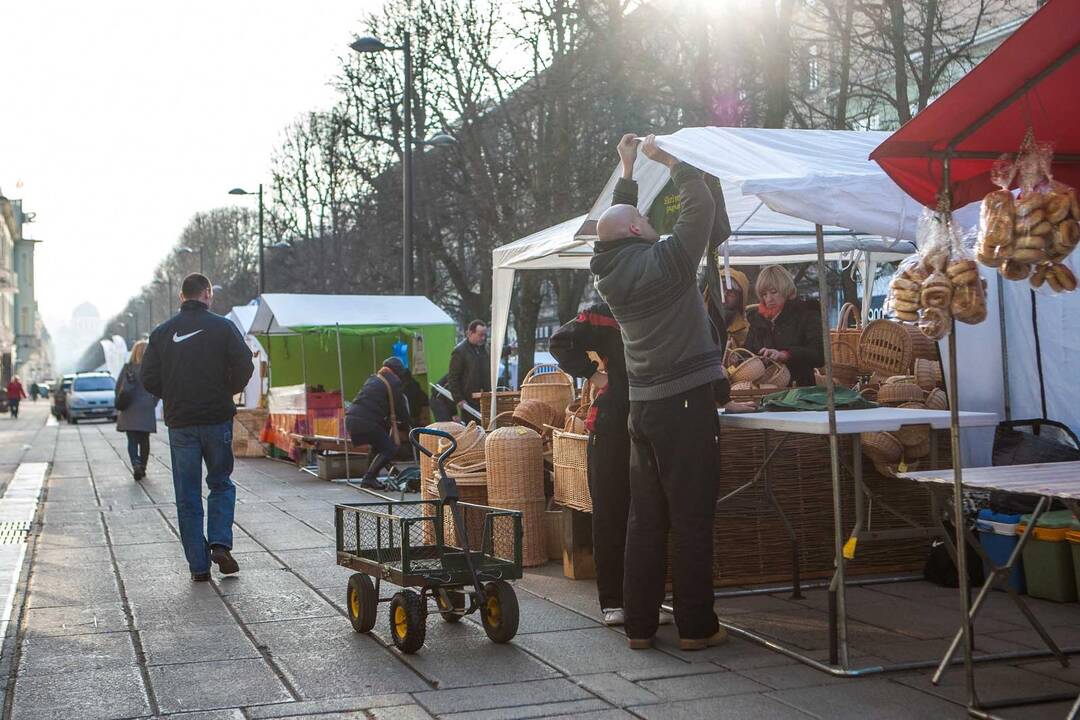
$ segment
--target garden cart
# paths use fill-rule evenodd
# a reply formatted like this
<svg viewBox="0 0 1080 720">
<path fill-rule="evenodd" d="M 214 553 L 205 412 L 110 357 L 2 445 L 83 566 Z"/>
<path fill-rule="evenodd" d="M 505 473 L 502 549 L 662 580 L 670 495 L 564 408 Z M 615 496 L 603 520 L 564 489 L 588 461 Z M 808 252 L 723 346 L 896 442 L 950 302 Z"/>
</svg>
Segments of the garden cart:
<svg viewBox="0 0 1080 720">
<path fill-rule="evenodd" d="M 420 427 L 410 432 L 410 441 L 421 452 L 434 458 L 434 454 L 417 441 L 421 434 L 437 436 L 449 444 L 437 457 L 439 499 L 412 501 L 386 500 L 335 505 L 337 563 L 356 571 L 348 580 L 346 608 L 355 631 L 367 634 L 374 626 L 379 603 L 389 603 L 390 633 L 394 643 L 403 653 L 414 653 L 424 644 L 429 601 L 433 601 L 444 621 L 453 623 L 478 610 L 484 631 L 493 642 L 504 643 L 512 639 L 518 630 L 519 606 L 511 581 L 522 577 L 522 513 L 460 502 L 457 484 L 445 471 L 445 461 L 456 449 L 457 443 L 449 433 Z M 388 598 L 380 595 L 383 580 L 401 589 Z"/>
</svg>

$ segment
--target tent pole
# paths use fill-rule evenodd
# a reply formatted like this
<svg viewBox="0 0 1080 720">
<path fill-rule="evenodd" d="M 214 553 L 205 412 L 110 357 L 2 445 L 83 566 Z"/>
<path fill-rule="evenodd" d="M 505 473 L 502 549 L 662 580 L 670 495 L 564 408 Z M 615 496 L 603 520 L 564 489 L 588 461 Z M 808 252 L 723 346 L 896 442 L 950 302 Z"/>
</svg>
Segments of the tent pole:
<svg viewBox="0 0 1080 720">
<path fill-rule="evenodd" d="M 820 314 L 825 360 L 827 406 L 829 430 L 829 442 L 833 497 L 835 572 L 830 589 L 830 621 L 835 617 L 835 631 L 830 633 L 830 649 L 836 642 L 836 658 L 830 657 L 830 662 L 838 663 L 846 670 L 848 666 L 848 652 L 845 591 L 845 564 L 843 552 L 840 475 L 832 349 L 829 341 L 828 297 L 823 228 L 819 223 L 816 227 L 817 253 L 817 266 Z"/>
<path fill-rule="evenodd" d="M 864 328 L 868 322 L 868 317 L 872 302 L 872 297 L 877 263 L 873 260 L 871 252 L 866 252 L 865 257 L 863 284 L 863 300 L 861 310 L 861 324 Z"/>
<path fill-rule="evenodd" d="M 1006 332 L 1005 287 L 1003 278 L 1000 273 L 996 273 L 999 317 L 999 334 L 1001 346 L 1003 381 L 1004 409 L 1006 421 L 1011 421 L 1012 417 L 1011 404 L 1011 395 L 1009 375 L 1008 352 L 1007 353 L 1008 344 Z"/>
<path fill-rule="evenodd" d="M 341 350 L 340 324 L 335 323 L 336 337 L 336 345 L 339 379 L 340 393 L 343 413 L 342 420 L 342 428 L 343 442 L 345 449 L 345 462 L 346 480 L 351 479 L 350 464 L 349 439 L 347 430 L 345 426 L 346 401 Z"/>
<path fill-rule="evenodd" d="M 301 348 L 302 374 L 302 379 L 305 396 L 307 392 L 306 354 L 306 347 L 305 337 L 302 333 L 298 335 Z"/>
</svg>

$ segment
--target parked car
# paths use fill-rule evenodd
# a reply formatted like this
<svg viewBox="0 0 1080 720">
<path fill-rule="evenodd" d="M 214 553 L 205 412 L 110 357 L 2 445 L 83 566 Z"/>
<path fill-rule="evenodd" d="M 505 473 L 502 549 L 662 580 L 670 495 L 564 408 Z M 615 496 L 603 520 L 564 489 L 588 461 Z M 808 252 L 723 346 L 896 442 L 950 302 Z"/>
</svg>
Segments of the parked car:
<svg viewBox="0 0 1080 720">
<path fill-rule="evenodd" d="M 115 381 L 109 373 L 101 372 L 75 374 L 66 399 L 66 409 L 68 420 L 71 424 L 76 424 L 81 420 L 104 418 L 112 421 L 116 420 L 115 397 Z"/>
<path fill-rule="evenodd" d="M 52 403 L 51 410 L 54 417 L 58 420 L 67 419 L 66 397 L 75 376 L 72 374 L 65 375 L 53 386 L 52 393 Z"/>
</svg>

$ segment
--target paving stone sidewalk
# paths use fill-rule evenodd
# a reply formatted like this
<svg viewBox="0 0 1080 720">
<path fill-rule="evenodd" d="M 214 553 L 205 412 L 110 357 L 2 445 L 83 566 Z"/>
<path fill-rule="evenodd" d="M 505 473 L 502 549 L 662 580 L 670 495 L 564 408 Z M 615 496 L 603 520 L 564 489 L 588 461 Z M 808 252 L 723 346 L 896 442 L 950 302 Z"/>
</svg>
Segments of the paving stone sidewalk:
<svg viewBox="0 0 1080 720">
<path fill-rule="evenodd" d="M 343 606 L 348 571 L 334 565 L 333 503 L 361 499 L 356 489 L 311 478 L 285 462 L 238 459 L 234 476 L 238 489 L 235 554 L 242 568 L 239 576 L 191 583 L 177 537 L 166 434 L 154 435 L 148 477 L 136 484 L 128 471 L 124 437 L 110 424 L 46 425 L 46 404 L 24 403 L 20 420 L 0 419 L 0 485 L 5 485 L 21 462 L 51 462 L 0 666 L 3 675 L 3 717 L 17 720 L 157 718 L 208 720 L 279 718 L 479 719 L 558 717 L 598 720 L 621 718 L 964 718 L 962 673 L 952 672 L 943 687 L 933 688 L 925 671 L 838 680 L 739 639 L 701 654 L 680 653 L 673 628 L 664 628 L 656 650 L 628 651 L 623 635 L 600 624 L 593 583 L 565 581 L 557 564 L 530 571 L 516 586 L 523 611 L 519 635 L 510 645 L 494 646 L 472 618 L 454 625 L 430 618 L 425 648 L 406 657 L 391 646 L 385 616 L 367 636 L 353 633 Z M 922 659 L 938 654 L 959 613 L 954 592 L 919 582 L 854 589 L 848 594 L 853 650 L 861 664 Z M 824 595 L 818 591 L 797 603 L 779 595 L 719 600 L 717 611 L 825 657 Z M 1056 691 L 1080 692 L 1080 672 L 1042 660 L 979 669 L 980 687 L 986 697 Z M 1038 648 L 1038 640 L 1004 598 L 995 596 L 979 624 L 980 651 Z M 1080 644 L 1080 605 L 1032 604 L 1063 644 Z M 1002 712 L 1009 718 L 1065 717 L 1067 703 Z"/>
</svg>

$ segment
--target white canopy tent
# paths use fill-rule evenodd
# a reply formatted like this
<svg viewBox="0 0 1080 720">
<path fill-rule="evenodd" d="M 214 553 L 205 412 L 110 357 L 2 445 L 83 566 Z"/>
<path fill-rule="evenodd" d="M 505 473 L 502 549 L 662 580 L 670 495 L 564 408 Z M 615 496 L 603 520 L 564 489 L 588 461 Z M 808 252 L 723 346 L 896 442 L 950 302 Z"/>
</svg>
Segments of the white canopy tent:
<svg viewBox="0 0 1080 720">
<path fill-rule="evenodd" d="M 293 294 L 270 293 L 261 296 L 257 311 L 249 329 L 249 334 L 260 335 L 291 334 L 294 328 L 313 327 L 394 325 L 407 327 L 433 325 L 454 324 L 453 318 L 427 298 L 422 296 L 392 296 Z"/>
<path fill-rule="evenodd" d="M 259 406 L 260 400 L 266 391 L 264 373 L 267 354 L 259 340 L 249 331 L 255 319 L 258 308 L 256 303 L 233 307 L 226 316 L 239 329 L 252 353 L 255 370 L 241 394 L 241 407 L 254 408 Z"/>
</svg>

